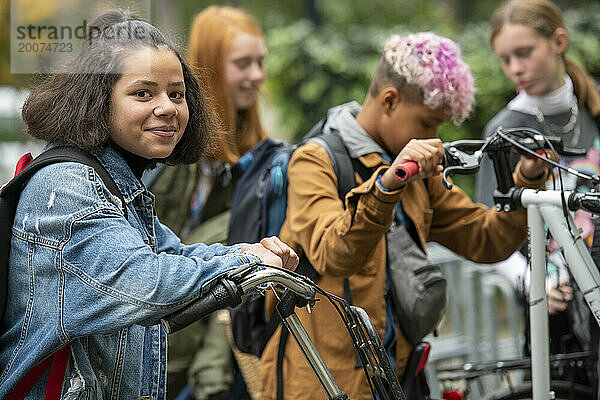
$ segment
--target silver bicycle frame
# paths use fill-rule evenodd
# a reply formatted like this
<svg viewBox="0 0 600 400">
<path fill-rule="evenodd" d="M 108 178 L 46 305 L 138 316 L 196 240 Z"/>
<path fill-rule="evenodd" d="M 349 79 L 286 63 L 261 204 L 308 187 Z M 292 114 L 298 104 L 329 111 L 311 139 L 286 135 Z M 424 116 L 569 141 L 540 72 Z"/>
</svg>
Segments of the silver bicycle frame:
<svg viewBox="0 0 600 400">
<path fill-rule="evenodd" d="M 580 236 L 573 238 L 567 225 L 562 207 L 561 192 L 557 191 L 539 191 L 532 189 L 524 189 L 521 195 L 521 203 L 527 210 L 531 266 L 529 306 L 530 310 L 530 323 L 531 347 L 533 400 L 551 400 L 550 389 L 549 342 L 548 321 L 548 302 L 545 285 L 546 277 L 546 248 L 544 222 L 548 227 L 550 232 L 562 251 L 575 281 L 583 294 L 596 320 L 600 324 L 600 275 L 587 247 Z M 577 229 L 569 212 L 568 217 L 570 226 Z M 564 192 L 566 202 L 571 192 Z"/>
<path fill-rule="evenodd" d="M 321 385 L 330 399 L 339 398 L 344 394 L 339 387 L 333 377 L 302 324 L 295 313 L 285 318 L 283 322 L 295 340 Z"/>
</svg>

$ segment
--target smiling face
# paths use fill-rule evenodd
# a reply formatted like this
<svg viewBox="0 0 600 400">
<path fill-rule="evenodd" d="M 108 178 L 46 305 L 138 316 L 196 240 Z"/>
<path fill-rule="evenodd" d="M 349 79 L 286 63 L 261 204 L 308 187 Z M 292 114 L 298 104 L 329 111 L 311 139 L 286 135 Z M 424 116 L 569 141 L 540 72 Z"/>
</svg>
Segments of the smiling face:
<svg viewBox="0 0 600 400">
<path fill-rule="evenodd" d="M 260 87 L 266 76 L 263 62 L 267 52 L 263 38 L 243 32 L 239 32 L 233 37 L 225 59 L 224 73 L 225 81 L 230 97 L 236 110 L 237 111 L 249 109 L 255 104 Z"/>
<path fill-rule="evenodd" d="M 513 23 L 506 23 L 494 38 L 492 42 L 493 50 L 500 59 L 504 73 L 513 83 L 518 91 L 523 90 L 530 95 L 540 95 L 548 93 L 560 87 L 564 84 L 562 53 L 567 50 L 568 38 L 564 29 L 558 29 L 553 37 L 547 38 L 539 34 L 532 28 L 525 25 Z"/>
<path fill-rule="evenodd" d="M 183 135 L 189 118 L 189 112 L 185 97 L 185 86 L 181 63 L 175 54 L 168 49 L 147 47 L 129 56 L 124 64 L 123 74 L 113 86 L 109 113 L 107 117 L 111 139 L 118 145 L 129 152 L 148 159 L 161 159 L 169 156 Z"/>
</svg>

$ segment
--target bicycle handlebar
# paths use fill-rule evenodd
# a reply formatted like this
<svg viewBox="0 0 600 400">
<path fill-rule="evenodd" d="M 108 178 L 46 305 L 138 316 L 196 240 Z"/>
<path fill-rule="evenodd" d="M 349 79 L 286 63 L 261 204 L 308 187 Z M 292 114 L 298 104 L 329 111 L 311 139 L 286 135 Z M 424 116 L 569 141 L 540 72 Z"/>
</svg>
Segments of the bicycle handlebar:
<svg viewBox="0 0 600 400">
<path fill-rule="evenodd" d="M 555 161 L 546 157 L 544 150 L 552 150 L 561 155 L 568 156 L 580 156 L 585 155 L 585 150 L 567 147 L 561 137 L 545 136 L 540 132 L 530 128 L 523 127 L 507 129 L 499 128 L 494 135 L 484 140 L 459 140 L 454 142 L 444 143 L 445 154 L 444 163 L 444 184 L 448 189 L 452 186 L 447 179 L 450 174 L 473 174 L 477 172 L 484 153 L 488 154 L 493 163 L 497 181 L 499 193 L 506 194 L 514 185 L 512 177 L 512 165 L 510 159 L 510 151 L 515 150 L 521 154 L 542 159 L 554 166 L 565 169 L 570 173 L 585 179 L 600 182 L 598 176 L 588 176 L 575 170 L 562 166 Z"/>
<path fill-rule="evenodd" d="M 168 334 L 173 333 L 187 326 L 196 321 L 201 319 L 218 310 L 228 307 L 235 307 L 241 303 L 241 290 L 231 281 L 227 279 L 223 279 L 215 284 L 213 288 L 205 295 L 201 297 L 190 305 L 190 306 L 176 312 L 167 317 L 161 319 L 161 323 Z"/>
<path fill-rule="evenodd" d="M 293 336 L 320 383 L 330 399 L 348 399 L 347 394 L 341 391 L 303 326 L 294 311 L 295 307 L 315 304 L 317 292 L 327 298 L 337 311 L 350 335 L 357 358 L 360 362 L 372 392 L 378 398 L 384 399 L 407 400 L 391 365 L 379 336 L 372 322 L 360 307 L 351 306 L 344 300 L 321 289 L 308 278 L 294 272 L 262 264 L 249 264 L 230 271 L 217 278 L 215 284 L 200 298 L 187 307 L 160 320 L 167 333 L 172 333 L 202 318 L 215 311 L 229 306 L 234 307 L 241 303 L 242 297 L 254 290 L 265 291 L 267 283 L 278 283 L 287 289 L 277 306 L 278 315 L 284 325 Z"/>
<path fill-rule="evenodd" d="M 293 276 L 287 272 L 273 268 L 267 268 L 254 271 L 246 277 L 239 283 L 244 294 L 249 292 L 252 289 L 262 284 L 270 282 L 278 283 L 294 292 L 304 299 L 310 299 L 314 298 L 316 292 L 311 283 L 307 283 L 304 279 L 308 279 L 308 278 L 297 276 Z"/>
<path fill-rule="evenodd" d="M 200 319 L 204 318 L 215 311 L 229 307 L 235 307 L 241 303 L 242 297 L 262 284 L 270 282 L 278 283 L 292 291 L 301 297 L 309 300 L 315 298 L 316 289 L 302 277 L 274 268 L 265 267 L 248 273 L 254 266 L 250 265 L 240 271 L 234 270 L 224 276 L 204 295 L 186 307 L 160 320 L 167 333 L 173 333 Z"/>
<path fill-rule="evenodd" d="M 499 372 L 512 370 L 527 369 L 531 368 L 531 358 L 525 357 L 517 359 L 509 359 L 494 361 L 487 361 L 474 363 L 470 362 L 465 363 L 459 366 L 445 367 L 437 369 L 438 379 L 443 382 L 468 379 L 467 380 L 479 378 L 485 375 Z M 564 365 L 574 360 L 581 360 L 590 359 L 593 355 L 591 351 L 583 351 L 581 352 L 576 352 L 550 355 L 549 359 L 555 367 Z"/>
<path fill-rule="evenodd" d="M 585 155 L 585 150 L 569 147 L 565 145 L 561 137 L 546 136 L 535 130 L 523 127 L 508 129 L 499 128 L 494 135 L 485 140 L 470 139 L 444 143 L 445 154 L 443 163 L 444 167 L 443 176 L 444 187 L 451 189 L 452 185 L 448 180 L 450 174 L 460 174 L 465 175 L 477 173 L 484 152 L 488 153 L 494 164 L 500 191 L 504 194 L 512 185 L 512 177 L 508 154 L 511 149 L 517 149 L 521 154 L 545 159 L 548 163 L 556 163 L 546 157 L 542 149 L 555 150 L 558 154 L 566 156 L 580 156 Z M 418 164 L 414 161 L 407 161 L 397 166 L 394 172 L 399 181 L 405 182 L 411 177 L 417 174 L 419 170 Z M 568 168 L 568 172 L 584 178 L 600 181 L 597 176 L 585 176 L 577 171 Z M 513 134 L 516 138 L 508 137 Z"/>
</svg>

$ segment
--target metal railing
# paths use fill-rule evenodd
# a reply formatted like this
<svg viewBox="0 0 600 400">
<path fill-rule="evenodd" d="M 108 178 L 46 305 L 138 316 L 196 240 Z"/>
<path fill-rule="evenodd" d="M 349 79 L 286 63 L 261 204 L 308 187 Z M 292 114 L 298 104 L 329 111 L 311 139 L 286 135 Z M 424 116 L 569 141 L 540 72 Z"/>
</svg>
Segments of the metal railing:
<svg viewBox="0 0 600 400">
<path fill-rule="evenodd" d="M 469 361 L 477 362 L 520 357 L 522 353 L 524 312 L 518 302 L 510 282 L 496 271 L 494 266 L 473 263 L 455 254 L 449 250 L 435 243 L 428 243 L 427 248 L 429 258 L 434 263 L 440 265 L 448 283 L 448 305 L 446 315 L 440 326 L 438 338 L 431 335 L 426 338 L 432 345 L 426 372 L 433 398 L 440 398 L 440 386 L 435 369 L 451 364 L 456 365 Z M 488 393 L 500 387 L 501 383 L 497 376 L 489 376 L 482 380 L 482 387 L 472 388 L 471 399 L 478 399 L 483 391 Z"/>
</svg>

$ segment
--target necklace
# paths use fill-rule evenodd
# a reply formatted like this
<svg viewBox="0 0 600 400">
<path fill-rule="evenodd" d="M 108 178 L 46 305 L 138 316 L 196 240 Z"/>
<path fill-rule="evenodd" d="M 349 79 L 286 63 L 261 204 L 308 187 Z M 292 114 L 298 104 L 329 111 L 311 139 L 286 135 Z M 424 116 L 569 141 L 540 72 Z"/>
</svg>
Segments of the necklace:
<svg viewBox="0 0 600 400">
<path fill-rule="evenodd" d="M 537 121 L 541 124 L 544 132 L 548 132 L 552 134 L 565 134 L 573 131 L 573 136 L 570 142 L 571 147 L 578 142 L 580 135 L 580 128 L 578 115 L 579 111 L 577 101 L 575 96 L 573 96 L 571 101 L 570 116 L 569 121 L 564 125 L 558 125 L 546 120 L 538 106 L 533 107 L 533 111 Z"/>
</svg>

